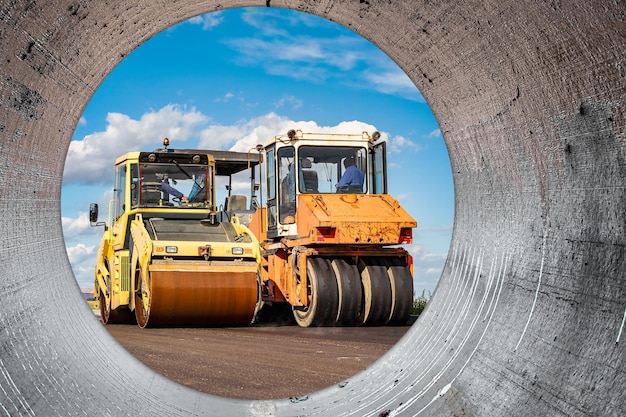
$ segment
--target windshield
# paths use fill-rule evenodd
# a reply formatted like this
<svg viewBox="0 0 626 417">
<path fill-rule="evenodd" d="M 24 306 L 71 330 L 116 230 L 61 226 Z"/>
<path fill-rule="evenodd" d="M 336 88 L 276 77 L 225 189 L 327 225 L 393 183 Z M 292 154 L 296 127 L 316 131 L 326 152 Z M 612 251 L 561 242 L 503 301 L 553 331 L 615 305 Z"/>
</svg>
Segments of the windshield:
<svg viewBox="0 0 626 417">
<path fill-rule="evenodd" d="M 211 178 L 208 174 L 208 167 L 204 165 L 198 165 L 141 163 L 138 170 L 133 170 L 132 186 L 131 205 L 147 207 L 154 206 L 187 207 L 212 207 L 210 184 L 207 184 L 206 178 Z M 188 204 L 180 204 L 187 201 L 184 201 L 188 199 Z"/>
<path fill-rule="evenodd" d="M 299 192 L 304 193 L 367 193 L 367 153 L 365 148 L 359 147 L 301 146 L 298 151 L 299 167 Z"/>
</svg>

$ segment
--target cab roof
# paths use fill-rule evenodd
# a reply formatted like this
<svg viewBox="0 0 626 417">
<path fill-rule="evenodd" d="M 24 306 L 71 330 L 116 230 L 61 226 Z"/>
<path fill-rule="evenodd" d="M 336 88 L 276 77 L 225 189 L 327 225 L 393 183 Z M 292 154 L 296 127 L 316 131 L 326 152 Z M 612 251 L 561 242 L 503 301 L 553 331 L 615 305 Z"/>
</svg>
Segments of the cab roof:
<svg viewBox="0 0 626 417">
<path fill-rule="evenodd" d="M 255 152 L 250 154 L 243 152 L 216 150 L 186 149 L 165 149 L 161 148 L 150 152 L 141 152 L 137 151 L 129 152 L 117 158 L 116 165 L 129 161 L 139 161 L 144 159 L 153 154 L 164 163 L 171 163 L 171 159 L 176 159 L 180 162 L 191 159 L 195 155 L 200 155 L 205 163 L 215 160 L 216 175 L 221 176 L 229 176 L 253 167 L 257 166 L 262 160 L 261 156 Z"/>
<path fill-rule="evenodd" d="M 380 132 L 373 132 L 372 135 L 364 131 L 360 133 L 306 133 L 299 130 L 292 129 L 285 134 L 276 135 L 265 142 L 263 146 L 266 147 L 276 143 L 286 144 L 300 142 L 313 142 L 324 143 L 324 145 L 337 146 L 342 146 L 343 142 L 348 142 L 366 144 L 372 144 L 380 138 Z"/>
</svg>

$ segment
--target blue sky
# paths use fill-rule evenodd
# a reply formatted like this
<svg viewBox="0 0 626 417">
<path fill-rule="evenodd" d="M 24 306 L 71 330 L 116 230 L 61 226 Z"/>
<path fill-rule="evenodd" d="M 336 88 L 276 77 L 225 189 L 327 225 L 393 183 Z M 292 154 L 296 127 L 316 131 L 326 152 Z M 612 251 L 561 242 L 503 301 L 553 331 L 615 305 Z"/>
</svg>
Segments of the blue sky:
<svg viewBox="0 0 626 417">
<path fill-rule="evenodd" d="M 388 143 L 389 191 L 420 224 L 414 232 L 414 243 L 407 248 L 414 257 L 415 289 L 417 295 L 434 292 L 449 248 L 454 212 L 454 195 L 449 157 L 436 120 L 418 90 L 398 66 L 373 44 L 351 31 L 325 19 L 292 10 L 272 8 L 236 8 L 195 17 L 161 32 L 129 54 L 106 78 L 87 105 L 72 138 L 65 167 L 61 201 L 63 229 L 70 262 L 80 288 L 92 288 L 95 255 L 103 229 L 89 227 L 87 213 L 90 202 L 99 202 L 103 219 L 113 188 L 113 165 L 116 157 L 131 150 L 149 150 L 161 147 L 163 137 L 170 137 L 172 147 L 217 149 L 245 151 L 275 135 L 294 128 L 309 132 L 343 132 L 380 131 Z"/>
</svg>

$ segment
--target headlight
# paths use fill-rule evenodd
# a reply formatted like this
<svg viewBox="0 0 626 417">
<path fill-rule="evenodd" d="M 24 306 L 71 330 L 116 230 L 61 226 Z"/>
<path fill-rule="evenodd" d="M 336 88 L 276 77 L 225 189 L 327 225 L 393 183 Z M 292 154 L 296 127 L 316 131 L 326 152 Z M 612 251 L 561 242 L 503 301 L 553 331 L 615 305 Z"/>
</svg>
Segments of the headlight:
<svg viewBox="0 0 626 417">
<path fill-rule="evenodd" d="M 177 246 L 166 246 L 165 249 L 166 253 L 177 253 Z"/>
<path fill-rule="evenodd" d="M 235 255 L 243 255 L 244 253 L 244 249 L 241 247 L 233 247 L 232 250 L 232 254 Z"/>
</svg>

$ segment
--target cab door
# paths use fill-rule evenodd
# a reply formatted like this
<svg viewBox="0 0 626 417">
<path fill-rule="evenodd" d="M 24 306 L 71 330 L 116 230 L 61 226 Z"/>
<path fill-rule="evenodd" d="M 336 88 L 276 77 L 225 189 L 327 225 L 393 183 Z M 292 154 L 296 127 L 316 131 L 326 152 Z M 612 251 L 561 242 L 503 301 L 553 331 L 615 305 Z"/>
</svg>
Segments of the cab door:
<svg viewBox="0 0 626 417">
<path fill-rule="evenodd" d="M 371 186 L 370 193 L 375 194 L 387 194 L 386 161 L 386 142 L 382 141 L 374 145 L 371 149 L 370 153 L 371 159 L 370 182 Z"/>
<path fill-rule="evenodd" d="M 265 153 L 266 165 L 266 186 L 267 206 L 266 215 L 267 233 L 268 237 L 272 238 L 276 236 L 278 215 L 277 210 L 277 177 L 275 157 L 275 147 L 273 146 L 266 148 Z"/>
</svg>

